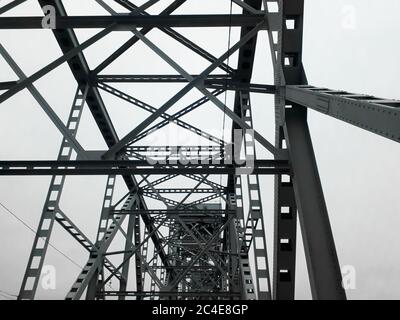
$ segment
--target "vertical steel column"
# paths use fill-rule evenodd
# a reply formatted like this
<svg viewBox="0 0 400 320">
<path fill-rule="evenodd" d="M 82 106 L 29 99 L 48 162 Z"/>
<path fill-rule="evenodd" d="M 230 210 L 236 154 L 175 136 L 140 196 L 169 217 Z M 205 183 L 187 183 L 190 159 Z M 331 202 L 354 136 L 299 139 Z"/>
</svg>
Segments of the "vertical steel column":
<svg viewBox="0 0 400 320">
<path fill-rule="evenodd" d="M 116 178 L 115 174 L 107 177 L 106 187 L 104 195 L 102 207 L 98 229 L 96 237 L 96 246 L 103 239 L 106 234 L 106 232 L 112 219 L 110 219 L 110 210 L 112 203 L 112 201 L 114 190 Z"/>
<path fill-rule="evenodd" d="M 135 223 L 135 221 L 140 218 L 135 214 L 131 215 L 130 215 L 128 219 L 128 223 L 126 235 L 127 235 L 125 242 L 125 251 L 123 261 L 125 261 L 121 271 L 122 277 L 120 284 L 119 290 L 121 294 L 120 297 L 119 295 L 119 300 L 125 300 L 125 296 L 121 293 L 126 292 L 129 273 L 130 261 L 129 257 L 132 244 L 133 235 Z"/>
<path fill-rule="evenodd" d="M 150 283 L 150 291 L 151 295 L 150 296 L 150 300 L 154 300 L 155 296 L 154 298 L 156 288 L 156 284 L 154 279 L 151 276 Z M 158 263 L 158 253 L 156 247 L 154 247 L 153 251 L 153 255 L 152 268 L 154 269 L 157 267 Z M 163 274 L 164 276 L 165 269 L 162 269 L 160 275 L 160 281 L 163 282 Z M 157 270 L 156 272 L 159 270 L 155 269 Z"/>
<path fill-rule="evenodd" d="M 246 174 L 247 182 L 249 205 L 249 212 L 244 234 L 245 245 L 248 251 L 252 241 L 253 242 L 256 283 L 257 285 L 257 296 L 258 300 L 270 300 L 272 296 L 271 291 L 266 241 L 261 194 L 259 186 L 259 179 L 257 175 Z M 241 117 L 253 130 L 253 123 L 250 96 L 248 92 L 240 92 Z M 244 130 L 244 153 L 248 162 L 251 158 L 254 164 L 256 157 L 255 138 L 248 130 Z"/>
<path fill-rule="evenodd" d="M 109 226 L 110 215 L 109 214 L 112 203 L 112 201 L 116 179 L 116 175 L 108 176 L 104 195 L 102 209 L 97 233 L 95 246 L 99 249 L 100 244 L 106 233 Z M 99 277 L 103 271 L 103 261 L 96 270 L 93 275 L 89 281 L 86 297 L 87 300 L 91 300 L 95 299 L 98 292 L 98 288 L 100 285 Z M 90 256 L 91 256 L 95 253 L 91 251 Z"/>
<path fill-rule="evenodd" d="M 37 231 L 24 276 L 19 294 L 18 299 L 34 299 L 41 273 L 54 223 L 65 180 L 65 176 L 53 176 L 49 188 Z M 67 123 L 67 128 L 74 137 L 76 136 L 86 98 L 87 90 L 84 93 L 77 89 Z M 73 150 L 71 143 L 67 139 L 63 138 L 58 157 L 58 161 L 68 160 L 72 160 Z"/>
<path fill-rule="evenodd" d="M 142 276 L 141 274 L 142 280 L 142 285 L 144 291 L 146 280 L 145 282 L 146 276 L 146 272 L 145 261 L 147 264 L 149 254 L 148 245 L 149 245 L 149 241 L 146 241 L 142 246 L 142 252 L 141 254 L 144 259 L 144 261 L 142 261 Z M 143 239 L 146 239 L 148 236 L 148 229 L 146 228 L 144 228 L 144 234 Z M 157 268 L 156 271 L 157 273 Z"/>
<path fill-rule="evenodd" d="M 97 272 L 104 263 L 104 254 L 107 250 L 115 236 L 118 230 L 117 226 L 122 224 L 127 214 L 122 213 L 122 214 L 110 217 L 110 221 L 112 221 L 107 229 L 104 233 L 104 235 L 97 245 L 98 249 L 97 251 L 91 253 L 87 262 L 75 281 L 72 286 L 66 297 L 66 300 L 78 300 L 81 296 L 91 280 L 96 284 L 98 278 L 95 276 Z M 137 194 L 134 193 L 129 195 L 124 204 L 121 211 L 127 211 L 131 210 L 133 205 L 137 204 L 138 198 Z M 118 277 L 120 281 L 122 277 Z M 101 287 L 105 287 L 102 284 Z M 93 296 L 89 298 L 93 298 Z"/>
<path fill-rule="evenodd" d="M 294 176 L 293 177 L 295 192 L 307 263 L 312 294 L 314 299 L 346 299 L 345 291 L 342 286 L 341 272 L 335 246 L 317 166 L 307 122 L 307 117 L 306 110 L 302 107 L 294 106 L 291 108 L 287 108 L 286 113 L 285 132 L 287 139 Z"/>
<path fill-rule="evenodd" d="M 142 270 L 141 250 L 140 252 L 140 250 L 136 253 L 135 257 L 135 261 L 136 281 L 136 291 L 139 292 L 143 292 Z M 141 234 L 140 222 L 140 218 L 139 216 L 135 219 L 134 230 L 134 243 L 136 248 L 139 247 L 139 246 L 141 242 L 140 238 Z M 142 299 L 141 295 L 137 296 L 137 300 L 141 300 Z"/>
<path fill-rule="evenodd" d="M 239 267 L 240 273 L 241 295 L 242 300 L 256 300 L 256 292 L 255 294 L 253 279 L 249 262 L 249 258 L 248 249 L 246 245 L 245 238 L 245 227 L 243 205 L 242 183 L 240 174 L 234 177 L 234 187 L 236 198 L 236 207 L 237 215 L 236 224 L 237 234 L 239 242 Z"/>
<path fill-rule="evenodd" d="M 236 218 L 231 221 L 227 230 L 226 241 L 223 250 L 230 253 L 227 257 L 227 281 L 222 282 L 227 285 L 221 290 L 224 292 L 236 293 L 240 291 L 241 285 L 240 259 L 241 247 L 242 243 L 240 240 L 239 232 L 240 230 L 240 216 L 243 217 L 243 210 L 239 207 L 238 209 L 238 198 L 235 193 L 230 193 L 228 196 L 229 202 L 229 206 L 227 206 L 227 209 L 236 211 Z"/>
<path fill-rule="evenodd" d="M 274 246 L 273 285 L 274 299 L 281 300 L 293 300 L 295 295 L 296 244 L 297 218 L 297 210 L 292 181 L 288 180 L 282 175 L 275 176 L 274 235 Z M 280 87 L 290 84 L 306 84 L 306 80 L 302 62 L 303 15 L 304 9 L 304 0 L 279 0 L 279 12 L 281 16 L 281 26 L 280 31 L 270 32 L 272 60 L 275 61 L 274 70 L 274 81 L 276 86 Z M 276 147 L 280 149 L 287 149 L 283 126 L 284 120 L 284 112 L 286 103 L 284 90 L 279 90 L 275 97 L 276 136 L 275 141 Z"/>
</svg>

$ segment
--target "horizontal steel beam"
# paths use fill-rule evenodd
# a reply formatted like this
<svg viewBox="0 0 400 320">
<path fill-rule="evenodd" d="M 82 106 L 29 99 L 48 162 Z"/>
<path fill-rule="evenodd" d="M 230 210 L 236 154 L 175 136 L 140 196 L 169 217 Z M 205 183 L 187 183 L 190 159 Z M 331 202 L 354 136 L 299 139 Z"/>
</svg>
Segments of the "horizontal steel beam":
<svg viewBox="0 0 400 320">
<path fill-rule="evenodd" d="M 235 27 L 246 27 L 255 26 L 261 22 L 266 21 L 266 14 L 238 14 L 230 15 L 226 14 L 216 15 L 172 15 L 168 16 L 154 15 L 128 15 L 106 16 L 58 16 L 56 19 L 56 30 L 67 29 L 94 28 L 99 29 L 106 28 L 113 24 L 116 24 L 116 31 L 129 31 L 134 27 L 222 27 L 226 27 L 230 26 Z M 33 16 L 28 17 L 0 17 L 0 29 L 43 29 L 42 25 L 43 17 Z M 279 14 L 272 13 L 267 15 L 269 16 L 269 28 L 277 31 Z"/>
<path fill-rule="evenodd" d="M 241 293 L 227 292 L 197 292 L 199 291 L 193 292 L 170 292 L 164 291 L 160 292 L 144 291 L 140 292 L 134 291 L 127 291 L 123 292 L 117 291 L 105 291 L 100 293 L 101 296 L 142 296 L 147 297 L 154 296 L 167 297 L 171 296 L 178 297 L 199 297 L 209 298 L 211 297 L 216 298 L 220 297 L 221 298 L 235 298 L 233 297 L 239 298 Z"/>
<path fill-rule="evenodd" d="M 252 92 L 274 94 L 277 92 L 277 88 L 273 85 L 245 83 L 235 80 L 235 77 L 230 75 L 209 75 L 204 81 L 204 87 L 212 89 L 220 89 L 231 90 L 248 91 Z M 100 75 L 98 76 L 92 76 L 91 81 L 93 84 L 100 83 L 186 83 L 188 82 L 186 78 L 180 75 Z M 194 78 L 199 76 L 197 75 L 191 75 Z"/>
<path fill-rule="evenodd" d="M 286 100 L 320 112 L 338 119 L 353 125 L 395 141 L 400 143 L 400 101 L 374 97 L 369 95 L 364 95 L 309 86 L 286 86 Z"/>
<path fill-rule="evenodd" d="M 137 214 L 158 215 L 182 215 L 190 217 L 197 217 L 202 216 L 207 217 L 216 216 L 220 216 L 228 214 L 232 215 L 236 214 L 236 210 L 195 210 L 197 209 L 192 210 L 184 209 L 180 210 L 174 209 L 170 209 L 166 210 L 111 210 L 109 214 L 120 215 L 133 215 Z"/>
<path fill-rule="evenodd" d="M 186 83 L 189 81 L 181 75 L 177 75 L 159 74 L 158 75 L 152 74 L 141 75 L 135 74 L 128 75 L 118 74 L 113 75 L 105 75 L 91 76 L 91 80 L 94 84 L 99 82 L 106 83 Z M 203 81 L 207 82 L 211 82 L 217 80 L 227 81 L 232 80 L 232 76 L 224 74 L 220 74 L 216 75 L 210 75 Z M 194 78 L 200 76 L 197 74 L 190 75 Z"/>
<path fill-rule="evenodd" d="M 240 91 L 258 93 L 270 94 L 274 94 L 277 92 L 277 88 L 272 85 L 256 84 L 250 83 L 250 84 L 234 81 L 214 80 L 216 81 L 205 81 L 204 86 L 210 89 L 221 89 L 233 91 Z"/>
<path fill-rule="evenodd" d="M 237 169 L 244 169 L 252 174 L 268 175 L 281 174 L 290 174 L 290 168 L 287 160 L 256 160 L 254 165 L 208 164 L 194 164 L 184 165 L 176 164 L 167 166 L 158 164 L 152 165 L 145 161 L 139 160 L 100 160 L 78 161 L 41 161 L 0 161 L 0 176 L 13 175 L 22 176 L 35 175 L 126 175 L 155 174 L 153 175 L 170 174 L 236 174 Z"/>
<path fill-rule="evenodd" d="M 197 189 L 189 188 L 164 188 L 156 189 L 152 190 L 148 188 L 149 189 L 142 189 L 138 192 L 147 193 L 154 193 L 152 192 L 161 193 L 215 193 L 215 189 L 209 188 L 195 188 Z M 223 190 L 219 190 L 222 192 L 223 192 Z"/>
</svg>

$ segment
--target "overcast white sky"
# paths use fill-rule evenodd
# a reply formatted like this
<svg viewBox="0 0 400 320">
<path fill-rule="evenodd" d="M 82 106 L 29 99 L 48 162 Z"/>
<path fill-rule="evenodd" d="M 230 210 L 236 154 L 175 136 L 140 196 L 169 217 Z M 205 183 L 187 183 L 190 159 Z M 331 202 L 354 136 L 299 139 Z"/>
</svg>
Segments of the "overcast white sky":
<svg viewBox="0 0 400 320">
<path fill-rule="evenodd" d="M 396 143 L 310 110 L 309 122 L 319 168 L 341 265 L 355 266 L 357 288 L 347 292 L 349 299 L 400 299 L 400 257 L 398 253 L 400 244 L 400 209 L 397 187 L 400 183 L 398 165 L 400 146 Z M 396 37 L 400 31 L 397 14 L 400 10 L 400 2 L 396 0 L 375 1 L 371 0 L 305 0 L 304 52 L 304 64 L 310 84 L 395 99 L 400 97 L 398 86 L 400 44 Z M 61 139 L 60 135 L 28 92 L 23 91 L 2 104 L 0 110 L 0 159 L 52 159 L 56 157 Z M 14 294 L 18 293 L 34 236 L 0 207 L 0 290 Z M 93 239 L 96 232 L 106 177 L 68 177 L 61 205 L 65 212 Z M 31 74 L 56 58 L 61 54 L 50 30 L 31 31 L 0 31 L 0 40 L 27 75 Z M 0 177 L 0 201 L 36 229 L 48 187 L 49 177 Z M 66 121 L 76 86 L 68 68 L 64 65 L 34 84 L 62 119 Z M 173 70 L 141 44 L 138 44 L 103 73 L 143 74 L 147 73 L 176 74 Z M 80 270 L 50 247 L 45 264 L 55 265 L 57 272 L 57 291 L 45 290 L 39 286 L 37 298 L 62 299 Z M 144 119 L 148 114 L 103 93 L 108 110 L 120 137 L 129 131 Z M 148 36 L 190 73 L 198 73 L 208 66 L 207 62 L 195 56 L 159 32 L 155 31 Z M 228 29 L 220 28 L 197 30 L 183 29 L 179 31 L 218 57 L 227 49 Z M 273 103 L 272 96 L 252 95 L 255 128 L 273 141 L 274 126 Z M 158 108 L 182 86 L 168 86 L 120 85 L 130 93 Z M 269 84 L 274 83 L 266 32 L 260 32 L 253 82 Z M 183 119 L 221 136 L 222 113 L 211 103 Z M 109 36 L 85 52 L 92 69 L 129 37 L 130 33 L 120 32 Z M 229 13 L 229 0 L 189 0 L 176 13 Z M 85 148 L 97 150 L 106 148 L 87 109 L 84 113 L 78 138 Z M 270 260 L 272 256 L 273 206 L 272 177 L 263 177 L 261 181 Z M 86 262 L 87 254 L 56 225 L 51 242 L 81 265 Z M 309 286 L 301 241 L 299 241 L 298 254 L 296 298 L 310 299 Z M 106 14 L 93 0 L 82 1 L 64 0 L 69 14 Z M 29 0 L 8 14 L 13 15 L 40 15 L 40 10 L 37 1 Z M 0 58 L 0 82 L 17 79 L 4 61 Z M 178 110 L 201 95 L 194 90 L 170 111 Z M 81 42 L 97 31 L 78 31 L 78 36 Z M 171 1 L 162 0 L 150 13 L 157 13 Z M 117 195 L 124 193 L 124 184 L 118 183 Z M 232 43 L 237 42 L 238 30 L 233 30 Z M 232 95 L 227 95 L 228 106 L 232 106 Z M 229 61 L 232 66 L 236 66 L 236 56 Z M 186 143 L 191 136 L 180 136 Z M 265 152 L 258 150 L 260 156 L 267 156 Z M 132 1 L 137 5 L 145 1 Z"/>
</svg>

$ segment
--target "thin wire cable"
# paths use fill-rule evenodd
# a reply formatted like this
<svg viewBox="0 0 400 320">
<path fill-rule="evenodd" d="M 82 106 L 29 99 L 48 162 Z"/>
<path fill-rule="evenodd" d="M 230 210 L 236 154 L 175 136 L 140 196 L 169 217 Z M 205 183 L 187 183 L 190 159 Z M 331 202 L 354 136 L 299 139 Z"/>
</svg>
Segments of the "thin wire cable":
<svg viewBox="0 0 400 320">
<path fill-rule="evenodd" d="M 228 90 L 227 91 L 228 81 L 228 69 L 226 72 L 225 86 L 224 103 L 223 121 L 222 128 L 222 141 L 225 141 L 225 135 L 226 115 L 227 96 Z M 232 0 L 230 2 L 230 18 L 228 36 L 228 48 L 227 50 L 228 54 L 227 58 L 226 63 L 229 67 L 230 59 L 230 54 L 231 40 L 232 22 L 233 2 Z M 222 185 L 222 173 L 220 176 L 220 185 Z M 221 198 L 220 199 L 221 208 L 222 208 L 222 204 L 223 202 Z"/>
<path fill-rule="evenodd" d="M 0 295 L 9 299 L 12 300 L 18 297 L 17 295 L 13 294 L 10 293 L 3 290 L 0 290 Z"/>
<path fill-rule="evenodd" d="M 34 234 L 36 237 L 37 233 L 37 232 L 23 220 L 19 217 L 12 211 L 1 202 L 0 201 L 0 206 L 10 214 L 18 221 Z M 49 246 L 51 247 L 68 260 L 80 269 L 84 268 L 63 252 L 53 245 L 50 241 L 46 240 Z M 111 287 L 112 286 L 108 284 L 108 286 L 114 290 L 116 290 L 115 289 Z M 0 292 L 4 292 L 2 291 L 0 290 Z"/>
<path fill-rule="evenodd" d="M 1 297 L 6 300 L 17 300 L 15 299 L 10 297 L 2 293 L 0 293 L 0 297 Z"/>
<path fill-rule="evenodd" d="M 2 203 L 0 201 L 0 206 L 4 209 L 16 219 L 32 232 L 36 237 L 37 232 L 24 221 L 20 218 L 13 212 L 9 209 Z M 53 245 L 53 244 L 48 241 L 47 241 L 49 246 L 50 246 L 59 253 L 79 268 L 82 269 L 82 266 L 81 266 L 71 258 L 64 253 Z"/>
</svg>

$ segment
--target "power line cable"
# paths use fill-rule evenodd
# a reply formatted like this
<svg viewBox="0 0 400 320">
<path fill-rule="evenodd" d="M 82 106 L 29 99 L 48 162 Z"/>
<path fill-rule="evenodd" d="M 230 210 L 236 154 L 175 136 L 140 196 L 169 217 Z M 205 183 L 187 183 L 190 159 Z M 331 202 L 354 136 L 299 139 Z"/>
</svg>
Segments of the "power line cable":
<svg viewBox="0 0 400 320">
<path fill-rule="evenodd" d="M 226 113 L 227 95 L 228 89 L 227 91 L 228 83 L 228 68 L 226 71 L 225 87 L 224 102 L 223 122 L 222 127 L 222 141 L 226 140 L 225 139 L 225 133 Z M 226 65 L 229 66 L 230 58 L 231 37 L 232 23 L 232 21 L 233 1 L 231 0 L 230 3 L 230 18 L 228 36 L 228 46 L 227 50 L 228 54 Z M 220 185 L 222 185 L 222 175 L 220 175 Z M 220 203 L 222 208 L 222 200 L 220 197 Z"/>
<path fill-rule="evenodd" d="M 22 219 L 16 214 L 7 207 L 1 202 L 0 201 L 0 206 L 7 212 L 23 225 L 36 236 L 37 232 Z M 69 261 L 80 269 L 84 268 L 66 254 L 52 244 L 50 241 L 46 240 L 49 246 L 51 247 Z M 107 284 L 111 289 L 115 290 L 111 285 Z M 0 290 L 0 292 L 4 292 L 2 291 Z"/>
<path fill-rule="evenodd" d="M 19 217 L 2 203 L 0 201 L 0 206 L 10 214 L 28 229 L 36 236 L 37 232 L 31 227 L 23 220 Z M 48 244 L 55 250 L 67 259 L 76 266 L 81 269 L 82 269 L 82 266 L 81 266 L 71 258 L 64 253 L 47 240 Z"/>
</svg>

